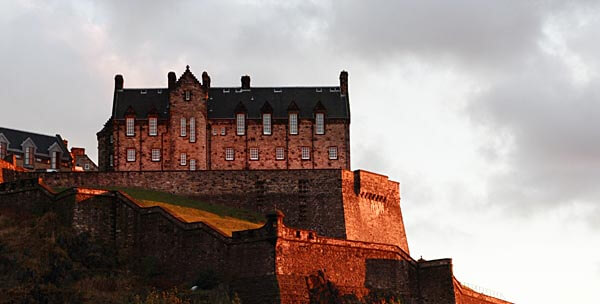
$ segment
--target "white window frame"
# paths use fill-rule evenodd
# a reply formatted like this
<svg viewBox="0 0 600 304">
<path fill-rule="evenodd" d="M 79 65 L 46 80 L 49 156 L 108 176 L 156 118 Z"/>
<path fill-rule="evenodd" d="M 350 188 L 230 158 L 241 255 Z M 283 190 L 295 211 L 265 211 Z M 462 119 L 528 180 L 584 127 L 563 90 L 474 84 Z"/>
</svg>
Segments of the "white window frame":
<svg viewBox="0 0 600 304">
<path fill-rule="evenodd" d="M 112 153 L 110 156 L 109 154 L 109 167 L 113 167 L 114 165 L 114 161 Z"/>
<path fill-rule="evenodd" d="M 185 90 L 184 93 L 184 97 L 185 101 L 190 101 L 191 99 L 191 91 L 187 90 Z"/>
<path fill-rule="evenodd" d="M 233 148 L 225 148 L 225 160 L 229 161 L 233 161 L 235 158 L 235 152 Z"/>
<path fill-rule="evenodd" d="M 58 156 L 59 152 L 55 151 L 52 151 L 51 154 L 51 169 L 58 169 Z"/>
<path fill-rule="evenodd" d="M 156 148 L 153 148 L 151 151 L 151 161 L 155 162 L 159 162 L 161 159 L 161 153 L 160 149 Z"/>
<path fill-rule="evenodd" d="M 315 122 L 316 126 L 315 128 L 316 134 L 321 135 L 323 135 L 325 132 L 325 128 L 324 113 L 316 113 L 315 116 Z"/>
<path fill-rule="evenodd" d="M 249 159 L 253 161 L 258 160 L 259 160 L 259 148 L 255 147 L 249 149 Z"/>
<path fill-rule="evenodd" d="M 190 159 L 189 164 L 190 164 L 189 169 L 191 171 L 196 171 L 196 160 L 194 159 Z"/>
<path fill-rule="evenodd" d="M 128 118 L 126 118 L 126 136 L 135 136 L 135 119 L 130 117 Z"/>
<path fill-rule="evenodd" d="M 338 150 L 336 146 L 332 146 L 328 148 L 328 155 L 330 160 L 337 160 L 339 156 L 338 155 Z"/>
<path fill-rule="evenodd" d="M 30 146 L 26 147 L 25 148 L 25 153 L 23 163 L 26 166 L 33 166 L 33 165 L 35 161 L 34 153 L 35 155 L 34 147 Z"/>
<path fill-rule="evenodd" d="M 195 143 L 196 141 L 196 135 L 195 118 L 193 117 L 191 117 L 189 121 L 190 127 L 190 137 L 189 141 L 192 143 Z"/>
<path fill-rule="evenodd" d="M 221 136 L 225 136 L 226 134 L 226 127 L 222 127 L 221 130 L 220 136 L 221 134 Z"/>
<path fill-rule="evenodd" d="M 213 136 L 217 136 L 218 135 L 218 131 L 216 127 L 213 127 L 212 130 L 212 134 Z"/>
<path fill-rule="evenodd" d="M 243 113 L 239 113 L 237 114 L 236 115 L 236 134 L 239 135 L 245 135 L 245 114 Z"/>
<path fill-rule="evenodd" d="M 135 162 L 136 160 L 136 150 L 133 148 L 129 148 L 125 151 L 127 151 L 127 162 Z"/>
<path fill-rule="evenodd" d="M 301 159 L 304 160 L 310 160 L 310 148 L 306 146 L 302 146 L 304 147 L 301 147 Z"/>
<path fill-rule="evenodd" d="M 187 132 L 187 125 L 186 118 L 182 117 L 180 120 L 180 135 L 181 137 L 185 137 Z"/>
<path fill-rule="evenodd" d="M 297 135 L 298 133 L 298 113 L 290 113 L 289 116 L 289 134 L 293 135 Z"/>
<path fill-rule="evenodd" d="M 180 165 L 182 166 L 186 166 L 187 164 L 187 154 L 185 153 L 181 153 L 180 156 Z"/>
<path fill-rule="evenodd" d="M 262 115 L 263 129 L 263 135 L 271 135 L 272 133 L 272 119 L 271 113 L 265 113 Z"/>
<path fill-rule="evenodd" d="M 275 154 L 275 156 L 276 160 L 285 160 L 285 148 L 283 147 L 276 147 Z"/>
<path fill-rule="evenodd" d="M 157 136 L 157 118 L 155 117 L 150 117 L 149 120 L 149 136 Z"/>
</svg>

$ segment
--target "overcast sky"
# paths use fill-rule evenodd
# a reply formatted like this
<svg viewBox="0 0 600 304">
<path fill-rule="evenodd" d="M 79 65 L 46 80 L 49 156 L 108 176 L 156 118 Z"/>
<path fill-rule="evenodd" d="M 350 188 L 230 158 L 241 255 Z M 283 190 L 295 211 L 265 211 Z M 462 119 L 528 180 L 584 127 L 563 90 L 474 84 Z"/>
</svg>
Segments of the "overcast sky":
<svg viewBox="0 0 600 304">
<path fill-rule="evenodd" d="M 0 106 L 0 126 L 61 135 L 73 146 L 83 146 L 95 160 L 97 153 L 96 133 L 110 116 L 115 73 L 124 74 L 125 87 L 166 87 L 167 73 L 172 70 L 180 75 L 188 63 L 196 76 L 207 70 L 214 86 L 237 86 L 241 75 L 249 74 L 255 86 L 336 85 L 341 69 L 349 71 L 351 119 L 352 168 L 380 172 L 401 183 L 402 205 L 412 257 L 430 259 L 452 257 L 456 278 L 501 293 L 506 299 L 520 303 L 597 303 L 600 280 L 600 6 L 597 1 L 453 0 L 373 1 L 51 1 L 19 0 L 0 3 Z"/>
</svg>

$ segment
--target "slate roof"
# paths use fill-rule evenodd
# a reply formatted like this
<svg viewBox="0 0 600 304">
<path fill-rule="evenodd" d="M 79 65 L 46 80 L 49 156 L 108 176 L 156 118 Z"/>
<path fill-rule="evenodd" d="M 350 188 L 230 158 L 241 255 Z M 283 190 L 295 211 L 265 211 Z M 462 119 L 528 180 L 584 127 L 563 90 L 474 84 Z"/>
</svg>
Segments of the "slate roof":
<svg viewBox="0 0 600 304">
<path fill-rule="evenodd" d="M 210 88 L 208 106 L 208 119 L 231 119 L 235 118 L 236 109 L 245 108 L 250 119 L 259 119 L 266 101 L 271 108 L 274 119 L 288 119 L 288 107 L 294 102 L 298 108 L 300 118 L 313 118 L 315 109 L 324 110 L 328 118 L 339 119 L 350 119 L 350 113 L 348 97 L 341 95 L 339 86 L 337 87 L 253 87 L 248 90 L 242 90 L 238 87 L 220 87 Z M 116 91 L 113 109 L 113 118 L 123 119 L 129 107 L 133 108 L 137 118 L 147 118 L 150 111 L 157 109 L 159 118 L 168 119 L 169 103 L 168 88 L 155 88 L 154 89 L 124 89 Z M 146 93 L 142 94 L 142 90 Z"/>
<path fill-rule="evenodd" d="M 63 142 L 63 140 L 60 135 L 51 136 L 24 131 L 0 127 L 0 134 L 2 134 L 8 139 L 9 143 L 8 149 L 13 151 L 17 150 L 23 152 L 21 144 L 28 138 L 32 138 L 31 139 L 37 147 L 35 155 L 42 155 L 49 156 L 49 152 L 48 149 L 55 143 L 57 142 L 62 151 L 61 159 L 71 161 L 71 156 Z"/>
</svg>

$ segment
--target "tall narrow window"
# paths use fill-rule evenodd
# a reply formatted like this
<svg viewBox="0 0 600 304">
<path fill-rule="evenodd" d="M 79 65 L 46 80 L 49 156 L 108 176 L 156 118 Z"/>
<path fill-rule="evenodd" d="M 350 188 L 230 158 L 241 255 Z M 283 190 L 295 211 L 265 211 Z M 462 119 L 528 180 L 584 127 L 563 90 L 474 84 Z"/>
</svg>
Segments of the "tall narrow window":
<svg viewBox="0 0 600 304">
<path fill-rule="evenodd" d="M 134 128 L 134 118 L 126 118 L 126 136 L 133 136 L 135 135 Z"/>
<path fill-rule="evenodd" d="M 186 118 L 181 118 L 180 123 L 180 136 L 184 137 L 186 136 L 187 128 L 186 122 Z"/>
<path fill-rule="evenodd" d="M 59 152 L 55 151 L 53 151 L 51 155 L 51 169 L 56 169 L 59 167 L 57 166 L 58 160 Z"/>
<path fill-rule="evenodd" d="M 225 159 L 229 161 L 235 160 L 234 159 L 234 149 L 232 148 L 226 148 L 225 151 Z"/>
<path fill-rule="evenodd" d="M 114 141 L 112 133 L 109 137 L 109 143 L 112 144 L 113 144 L 113 139 Z"/>
<path fill-rule="evenodd" d="M 337 147 L 333 146 L 331 147 L 329 147 L 329 159 L 332 160 L 338 159 L 338 152 Z"/>
<path fill-rule="evenodd" d="M 3 142 L 0 142 L 0 159 L 4 159 L 6 157 L 7 153 L 7 143 Z"/>
<path fill-rule="evenodd" d="M 111 155 L 113 154 L 109 155 L 109 167 L 113 167 L 113 155 Z"/>
<path fill-rule="evenodd" d="M 309 160 L 310 158 L 310 151 L 309 147 L 303 146 L 305 147 L 301 147 L 301 159 L 304 160 Z"/>
<path fill-rule="evenodd" d="M 26 146 L 25 151 L 24 165 L 31 166 L 33 165 L 34 161 L 34 148 L 32 147 L 27 147 Z"/>
<path fill-rule="evenodd" d="M 190 142 L 194 143 L 195 141 L 196 143 L 196 133 L 195 122 L 195 118 L 193 117 L 191 118 L 190 119 Z"/>
<path fill-rule="evenodd" d="M 190 159 L 190 165 L 189 170 L 191 171 L 195 171 L 196 169 L 196 160 L 194 159 Z"/>
<path fill-rule="evenodd" d="M 187 163 L 187 157 L 186 153 L 181 153 L 180 156 L 180 165 L 185 166 Z"/>
<path fill-rule="evenodd" d="M 262 119 L 263 117 L 263 134 L 266 135 L 271 135 L 271 114 L 269 113 L 264 113 Z"/>
<path fill-rule="evenodd" d="M 276 151 L 276 160 L 284 160 L 285 158 L 285 151 L 284 147 L 277 147 L 275 153 Z"/>
<path fill-rule="evenodd" d="M 259 149 L 257 148 L 250 148 L 250 152 L 249 154 L 250 156 L 250 160 L 258 160 L 259 158 Z"/>
<path fill-rule="evenodd" d="M 323 134 L 325 133 L 324 122 L 324 114 L 322 113 L 316 113 L 315 119 L 316 127 L 316 134 Z"/>
<path fill-rule="evenodd" d="M 185 97 L 185 101 L 190 101 L 191 99 L 191 92 L 188 90 L 187 89 L 184 93 Z"/>
<path fill-rule="evenodd" d="M 153 117 L 149 118 L 149 135 L 152 136 L 156 136 L 157 134 L 157 119 L 156 117 Z"/>
<path fill-rule="evenodd" d="M 236 126 L 237 126 L 236 130 L 236 134 L 239 135 L 244 135 L 245 133 L 245 114 L 241 113 L 240 113 L 236 115 Z"/>
<path fill-rule="evenodd" d="M 127 150 L 127 161 L 130 162 L 134 162 L 136 159 L 136 153 L 135 149 L 131 148 L 130 148 L 128 149 Z"/>
<path fill-rule="evenodd" d="M 298 114 L 296 113 L 290 113 L 289 116 L 289 133 L 294 135 L 297 134 L 298 134 Z"/>
<path fill-rule="evenodd" d="M 157 162 L 160 161 L 161 157 L 161 153 L 160 149 L 158 149 L 154 148 L 156 149 L 152 149 L 151 154 L 151 158 L 153 162 Z"/>
<path fill-rule="evenodd" d="M 226 127 L 222 127 L 221 130 L 221 136 L 225 136 L 226 134 Z"/>
</svg>

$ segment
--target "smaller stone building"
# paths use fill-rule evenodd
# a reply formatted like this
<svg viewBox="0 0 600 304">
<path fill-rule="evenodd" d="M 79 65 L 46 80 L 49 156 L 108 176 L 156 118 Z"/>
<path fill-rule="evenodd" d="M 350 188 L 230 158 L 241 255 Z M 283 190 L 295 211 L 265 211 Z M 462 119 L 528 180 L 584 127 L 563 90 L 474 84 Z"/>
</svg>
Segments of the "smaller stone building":
<svg viewBox="0 0 600 304">
<path fill-rule="evenodd" d="M 124 88 L 124 78 L 120 75 L 115 75 L 115 83 L 112 114 L 101 131 L 97 133 L 99 154 L 98 164 L 100 171 L 240 170 L 271 169 L 350 169 L 350 137 L 349 133 L 350 115 L 348 93 L 348 73 L 341 71 L 339 86 L 289 87 L 251 87 L 249 76 L 242 76 L 240 87 L 211 87 L 211 79 L 205 71 L 199 81 L 188 67 L 178 80 L 174 72 L 168 72 L 168 86 L 163 88 Z"/>
<path fill-rule="evenodd" d="M 73 171 L 98 171 L 98 167 L 89 157 L 85 152 L 85 148 L 73 147 L 71 150 L 71 155 L 73 159 Z"/>
<path fill-rule="evenodd" d="M 0 127 L 0 159 L 6 160 L 16 166 L 35 171 L 71 171 L 71 163 L 72 159 L 67 147 L 67 141 L 57 134 L 54 136 L 46 135 Z"/>
</svg>

